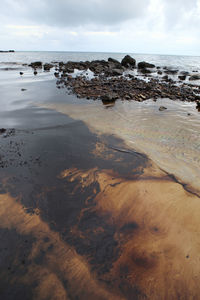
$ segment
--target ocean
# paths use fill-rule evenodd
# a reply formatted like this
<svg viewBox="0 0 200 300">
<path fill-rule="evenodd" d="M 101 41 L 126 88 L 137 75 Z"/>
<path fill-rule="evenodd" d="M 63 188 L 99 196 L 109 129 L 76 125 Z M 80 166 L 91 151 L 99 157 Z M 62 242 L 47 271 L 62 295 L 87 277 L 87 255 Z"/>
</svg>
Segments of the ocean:
<svg viewBox="0 0 200 300">
<path fill-rule="evenodd" d="M 128 54 L 135 58 L 137 62 L 142 61 L 146 61 L 162 67 L 166 66 L 171 68 L 176 69 L 187 71 L 200 70 L 200 56 L 188 56 L 166 55 L 149 54 L 127 53 L 111 53 L 89 52 L 57 52 L 47 51 L 41 52 L 37 51 L 31 52 L 25 51 L 27 52 L 4 53 L 0 53 L 0 63 L 10 62 L 9 63 L 15 62 L 20 63 L 30 63 L 36 61 L 48 62 L 55 61 L 61 61 L 65 62 L 69 61 L 85 61 L 90 60 L 88 61 L 99 59 L 103 59 L 107 60 L 110 57 L 114 58 L 120 61 L 124 56 Z"/>
</svg>

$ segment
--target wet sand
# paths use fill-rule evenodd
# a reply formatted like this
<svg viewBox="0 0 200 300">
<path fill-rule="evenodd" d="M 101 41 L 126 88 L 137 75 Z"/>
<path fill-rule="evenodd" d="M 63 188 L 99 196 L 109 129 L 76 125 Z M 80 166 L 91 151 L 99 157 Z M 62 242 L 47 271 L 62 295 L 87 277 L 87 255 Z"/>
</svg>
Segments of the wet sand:
<svg viewBox="0 0 200 300">
<path fill-rule="evenodd" d="M 5 86 L 4 94 L 7 98 L 7 109 L 1 120 L 1 128 L 3 123 L 12 124 L 16 129 L 14 134 L 5 138 L 1 134 L 0 211 L 0 299 L 164 299 L 199 299 L 199 273 L 200 265 L 199 254 L 200 250 L 199 237 L 200 226 L 199 217 L 200 200 L 198 194 L 198 186 L 189 189 L 182 177 L 179 183 L 173 171 L 169 172 L 156 163 L 143 151 L 139 151 L 139 147 L 129 147 L 123 130 L 123 139 L 109 131 L 105 121 L 105 131 L 99 126 L 93 126 L 102 122 L 98 114 L 98 104 L 96 119 L 93 112 L 93 124 L 89 117 L 89 101 L 86 106 L 76 99 L 77 115 L 72 116 L 72 98 L 67 105 L 64 101 L 68 99 L 64 91 L 56 91 L 53 81 L 36 81 L 26 82 L 15 82 L 12 92 Z M 19 91 L 18 100 L 15 92 L 24 87 L 27 88 L 27 93 Z M 61 113 L 51 109 L 58 108 L 60 104 L 65 110 Z M 110 116 L 109 109 L 104 109 L 104 114 Z M 39 107 L 41 103 L 52 110 Z M 80 108 L 82 105 L 82 118 Z"/>
</svg>

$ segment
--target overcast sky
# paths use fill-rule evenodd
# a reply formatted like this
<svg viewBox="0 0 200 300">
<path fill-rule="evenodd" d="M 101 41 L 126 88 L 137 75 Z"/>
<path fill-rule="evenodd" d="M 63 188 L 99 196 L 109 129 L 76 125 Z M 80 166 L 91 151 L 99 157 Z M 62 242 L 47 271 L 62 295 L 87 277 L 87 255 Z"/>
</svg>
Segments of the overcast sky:
<svg viewBox="0 0 200 300">
<path fill-rule="evenodd" d="M 123 52 L 200 55 L 200 0 L 0 0 L 0 49 L 31 50 L 86 51 Z"/>
</svg>

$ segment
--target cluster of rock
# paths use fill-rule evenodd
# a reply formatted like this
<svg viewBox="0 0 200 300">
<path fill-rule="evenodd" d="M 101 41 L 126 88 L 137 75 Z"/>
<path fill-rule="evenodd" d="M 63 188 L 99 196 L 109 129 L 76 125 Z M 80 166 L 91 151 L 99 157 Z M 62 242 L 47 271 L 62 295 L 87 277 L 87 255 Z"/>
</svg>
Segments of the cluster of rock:
<svg viewBox="0 0 200 300">
<path fill-rule="evenodd" d="M 100 99 L 105 102 L 115 101 L 116 99 L 142 101 L 149 99 L 165 98 L 169 98 L 173 100 L 192 101 L 200 101 L 200 95 L 197 94 L 200 93 L 200 88 L 192 89 L 192 87 L 186 86 L 177 86 L 173 84 L 169 83 L 162 83 L 155 79 L 151 79 L 148 83 L 142 80 L 134 77 L 133 78 L 127 77 L 120 77 L 108 78 L 101 76 L 95 78 L 89 79 L 79 76 L 74 78 L 69 75 L 65 76 L 61 76 L 57 81 L 57 87 L 67 87 L 72 93 L 76 94 L 79 98 L 96 99 Z"/>
<path fill-rule="evenodd" d="M 44 64 L 40 61 L 32 63 L 29 66 L 33 68 L 35 76 L 37 73 L 37 69 L 39 68 L 49 72 L 54 66 L 55 70 L 54 74 L 57 79 L 57 88 L 67 87 L 70 92 L 76 94 L 77 97 L 91 99 L 100 99 L 104 102 L 116 101 L 116 99 L 129 100 L 143 101 L 147 99 L 168 98 L 175 100 L 190 101 L 196 101 L 199 108 L 200 106 L 200 87 L 183 83 L 178 86 L 168 75 L 178 75 L 178 70 L 175 70 L 164 67 L 161 71 L 161 68 L 147 62 L 143 61 L 136 64 L 136 60 L 127 54 L 121 62 L 112 58 L 108 58 L 108 60 L 99 60 L 74 62 L 68 61 L 67 63 L 61 62 L 46 63 Z M 147 82 L 134 76 L 130 73 L 124 76 L 124 72 L 136 69 L 138 73 L 140 73 L 148 77 L 153 72 L 164 76 L 160 79 L 152 78 Z M 189 77 L 189 72 L 181 72 L 178 76 L 179 80 L 183 81 L 187 77 L 191 80 L 200 80 L 200 74 L 194 74 Z M 94 78 L 88 79 L 84 74 L 87 74 L 88 69 L 94 73 Z M 84 71 L 82 76 L 72 76 L 75 70 Z"/>
</svg>

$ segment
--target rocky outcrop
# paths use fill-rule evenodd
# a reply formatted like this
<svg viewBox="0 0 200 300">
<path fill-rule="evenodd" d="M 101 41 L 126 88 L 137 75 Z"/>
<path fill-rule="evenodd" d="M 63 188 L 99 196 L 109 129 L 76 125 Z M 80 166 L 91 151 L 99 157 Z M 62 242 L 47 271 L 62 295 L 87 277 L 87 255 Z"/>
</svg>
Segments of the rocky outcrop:
<svg viewBox="0 0 200 300">
<path fill-rule="evenodd" d="M 122 59 L 121 64 L 121 65 L 125 67 L 126 68 L 130 68 L 135 67 L 136 64 L 136 60 L 130 56 L 128 55 L 127 55 Z"/>
</svg>

